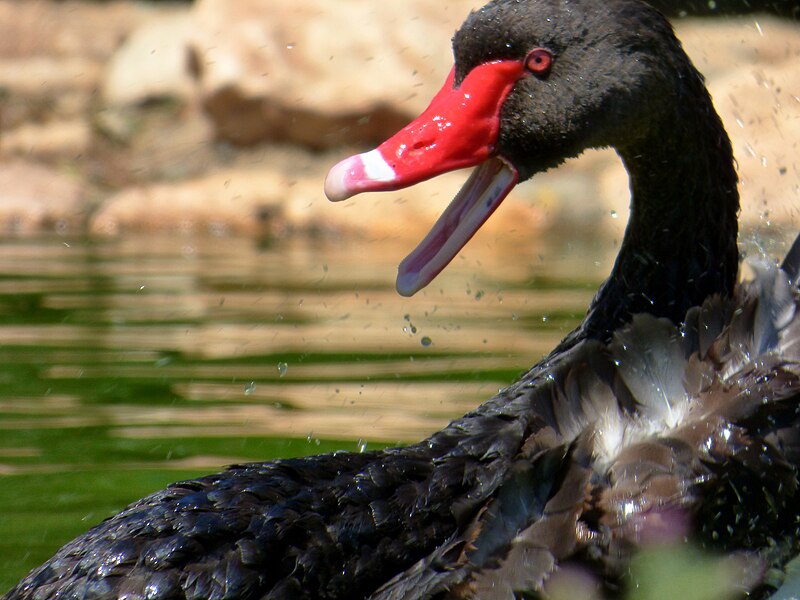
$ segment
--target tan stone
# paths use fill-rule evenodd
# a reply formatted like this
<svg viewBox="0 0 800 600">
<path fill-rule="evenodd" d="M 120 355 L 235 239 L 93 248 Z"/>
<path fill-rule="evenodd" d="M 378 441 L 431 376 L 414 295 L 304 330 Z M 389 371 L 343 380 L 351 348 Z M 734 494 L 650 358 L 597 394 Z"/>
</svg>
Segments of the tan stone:
<svg viewBox="0 0 800 600">
<path fill-rule="evenodd" d="M 379 140 L 393 132 L 422 109 L 443 82 L 453 62 L 448 41 L 469 10 L 483 3 L 475 0 L 452 0 L 433 3 L 421 0 L 392 3 L 357 0 L 334 2 L 319 0 L 254 0 L 235 2 L 224 0 L 200 0 L 196 6 L 197 29 L 192 44 L 198 66 L 206 107 L 214 119 L 220 136 L 244 145 L 262 140 L 286 140 L 317 148 L 327 148 L 338 144 Z"/>
<path fill-rule="evenodd" d="M 34 123 L 26 123 L 9 132 L 3 132 L 0 138 L 0 155 L 15 155 L 45 157 L 64 156 L 74 160 L 79 160 L 89 147 L 91 136 L 91 130 L 85 119 L 71 119 L 40 124 Z"/>
<path fill-rule="evenodd" d="M 0 0 L 0 83 L 11 95 L 3 107 L 0 155 L 34 157 L 55 162 L 74 161 L 76 174 L 111 187 L 143 182 L 136 187 L 109 194 L 90 223 L 94 230 L 112 232 L 135 228 L 204 228 L 253 232 L 360 231 L 370 235 L 419 240 L 467 176 L 458 172 L 395 193 L 359 196 L 340 205 L 330 205 L 320 192 L 326 169 L 342 157 L 383 140 L 423 109 L 442 83 L 452 63 L 449 38 L 470 9 L 481 5 L 483 0 L 422 1 L 380 4 L 370 0 L 198 0 L 195 5 L 142 5 L 119 1 L 101 3 Z M 800 46 L 797 24 L 772 18 L 678 20 L 678 32 L 699 68 L 708 76 L 709 86 L 733 140 L 742 181 L 743 221 L 749 224 L 796 223 L 800 176 L 796 148 L 800 134 L 800 72 L 796 68 Z M 613 151 L 592 152 L 519 186 L 486 225 L 478 243 L 498 243 L 504 232 L 535 231 L 560 225 L 599 228 L 619 239 L 627 219 L 628 179 Z M 136 108 L 143 100 L 164 96 L 188 98 L 186 106 L 162 116 Z M 214 144 L 214 138 L 259 144 L 250 149 Z M 98 107 L 96 90 L 102 76 L 104 102 L 122 106 Z M 193 93 L 200 93 L 211 125 L 200 114 Z M 37 202 L 30 202 L 31 223 L 42 222 Z M 190 51 L 194 63 L 187 65 L 181 58 Z"/>
<path fill-rule="evenodd" d="M 112 195 L 90 221 L 90 232 L 101 234 L 115 234 L 123 230 L 149 229 L 160 230 L 257 233 L 261 225 L 262 217 L 280 216 L 282 210 L 279 192 L 287 187 L 285 178 L 280 174 L 267 169 L 244 172 L 221 171 L 206 176 L 175 183 L 162 183 L 133 187 Z"/>
<path fill-rule="evenodd" d="M 455 1 L 434 6 L 409 2 L 400 7 L 359 0 L 339 4 L 266 0 L 232 3 L 221 0 L 201 0 L 195 8 L 199 26 L 191 42 L 199 60 L 205 105 L 213 119 L 218 136 L 243 143 L 265 140 L 286 140 L 314 148 L 336 147 L 340 143 L 357 143 L 361 149 L 382 140 L 423 109 L 442 81 L 452 62 L 448 39 L 469 10 L 482 2 Z M 677 21 L 677 29 L 695 62 L 704 73 L 734 142 L 742 182 L 744 221 L 753 225 L 772 219 L 791 220 L 797 200 L 798 172 L 786 143 L 798 139 L 800 78 L 795 67 L 800 47 L 797 25 L 774 18 Z M 622 235 L 629 199 L 626 174 L 613 154 L 592 154 L 516 190 L 512 198 L 545 202 L 532 222 L 598 224 L 614 235 Z M 419 195 L 413 191 L 405 192 L 406 201 Z M 488 225 L 509 210 L 504 206 Z"/>
<path fill-rule="evenodd" d="M 102 97 L 105 102 L 112 105 L 124 105 L 140 103 L 150 99 L 169 98 L 191 99 L 194 94 L 195 86 L 190 71 L 188 40 L 195 20 L 187 13 L 166 16 L 146 23 L 133 32 L 115 53 L 107 66 L 102 87 Z"/>
<path fill-rule="evenodd" d="M 61 231 L 76 230 L 82 227 L 83 216 L 81 208 L 83 197 L 83 186 L 75 179 L 50 168 L 19 160 L 0 161 L 0 230 L 17 233 L 29 233 L 46 229 L 53 229 Z"/>
<path fill-rule="evenodd" d="M 800 221 L 800 167 L 797 150 L 800 139 L 800 72 L 797 68 L 800 52 L 800 25 L 773 18 L 762 17 L 758 20 L 742 17 L 714 21 L 700 20 L 678 21 L 678 34 L 696 65 L 706 75 L 709 88 L 733 144 L 739 176 L 742 207 L 741 220 L 745 228 L 764 228 L 778 224 L 795 229 Z M 621 223 L 627 223 L 627 174 L 617 165 L 610 165 L 607 171 L 600 173 L 602 203 L 620 216 Z"/>
</svg>

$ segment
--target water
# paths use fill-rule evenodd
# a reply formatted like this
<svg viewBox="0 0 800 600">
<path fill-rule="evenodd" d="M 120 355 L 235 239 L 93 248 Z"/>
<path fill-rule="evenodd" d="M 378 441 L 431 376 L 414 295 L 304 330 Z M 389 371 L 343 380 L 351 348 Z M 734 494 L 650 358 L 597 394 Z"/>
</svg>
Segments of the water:
<svg viewBox="0 0 800 600">
<path fill-rule="evenodd" d="M 393 289 L 397 264 L 410 247 L 390 240 L 351 242 L 339 240 L 262 244 L 250 239 L 147 236 L 92 240 L 55 237 L 8 239 L 0 243 L 0 592 L 5 590 L 63 543 L 134 500 L 173 481 L 215 471 L 227 464 L 345 449 L 359 451 L 418 440 L 491 396 L 547 351 L 579 320 L 600 278 L 608 271 L 615 250 L 610 242 L 529 241 L 511 248 L 477 248 L 461 258 L 435 283 L 412 299 L 400 298 Z"/>
<path fill-rule="evenodd" d="M 248 238 L 158 236 L 146 235 L 94 240 L 47 237 L 0 241 L 0 594 L 61 545 L 134 500 L 175 481 L 217 471 L 228 464 L 341 450 L 362 451 L 419 440 L 491 396 L 552 348 L 581 317 L 600 280 L 608 273 L 617 248 L 613 241 L 571 239 L 568 235 L 477 240 L 428 288 L 409 300 L 394 292 L 395 267 L 411 246 L 394 240 L 308 240 L 267 244 Z M 783 254 L 786 236 L 743 236 L 748 254 Z"/>
</svg>

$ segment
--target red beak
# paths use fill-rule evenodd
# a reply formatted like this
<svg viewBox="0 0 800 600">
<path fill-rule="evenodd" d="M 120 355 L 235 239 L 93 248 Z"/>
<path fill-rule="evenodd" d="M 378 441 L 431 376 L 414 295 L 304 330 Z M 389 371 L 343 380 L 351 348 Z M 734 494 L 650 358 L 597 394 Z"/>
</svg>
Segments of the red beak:
<svg viewBox="0 0 800 600">
<path fill-rule="evenodd" d="M 427 285 L 457 254 L 499 205 L 518 181 L 518 173 L 514 167 L 495 152 L 500 126 L 500 113 L 503 103 L 517 81 L 525 72 L 521 61 L 504 60 L 479 65 L 472 70 L 457 88 L 454 84 L 454 69 L 445 84 L 422 115 L 374 150 L 345 159 L 331 169 L 325 181 L 325 193 L 331 201 L 340 201 L 364 191 L 385 191 L 403 188 L 452 170 L 480 165 L 457 195 L 419 246 L 400 264 L 396 287 L 401 295 L 409 296 Z"/>
</svg>

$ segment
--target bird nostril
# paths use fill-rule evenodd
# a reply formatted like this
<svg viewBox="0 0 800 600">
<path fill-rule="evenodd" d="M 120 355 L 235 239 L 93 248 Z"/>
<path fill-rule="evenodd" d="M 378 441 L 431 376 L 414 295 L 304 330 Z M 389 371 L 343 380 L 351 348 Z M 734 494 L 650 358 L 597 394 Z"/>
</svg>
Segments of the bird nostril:
<svg viewBox="0 0 800 600">
<path fill-rule="evenodd" d="M 409 147 L 409 153 L 412 155 L 419 155 L 424 153 L 432 148 L 436 145 L 435 139 L 423 139 L 415 142 Z"/>
</svg>

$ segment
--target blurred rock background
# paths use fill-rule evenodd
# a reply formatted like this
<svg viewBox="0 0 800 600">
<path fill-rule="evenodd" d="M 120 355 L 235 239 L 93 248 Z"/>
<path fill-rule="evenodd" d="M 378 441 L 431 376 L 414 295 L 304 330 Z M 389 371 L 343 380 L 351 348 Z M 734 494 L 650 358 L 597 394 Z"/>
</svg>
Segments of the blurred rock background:
<svg viewBox="0 0 800 600">
<path fill-rule="evenodd" d="M 269 235 L 362 233 L 420 238 L 463 182 L 465 173 L 450 174 L 403 192 L 360 197 L 335 207 L 325 200 L 321 185 L 327 168 L 345 155 L 372 147 L 418 114 L 441 85 L 451 65 L 450 37 L 468 12 L 484 0 L 376 2 L 372 0 L 205 0 L 190 2 L 0 0 L 0 231 L 25 233 L 44 230 L 111 235 L 142 229 Z M 743 219 L 748 226 L 797 225 L 800 194 L 800 68 L 800 30 L 797 2 L 737 0 L 663 2 L 693 60 L 705 75 L 734 142 L 742 183 Z M 626 176 L 612 151 L 596 151 L 521 186 L 486 226 L 496 232 L 564 226 L 603 229 L 617 236 L 625 223 L 628 197 Z M 693 13 L 712 13 L 714 18 L 694 18 Z"/>
</svg>

